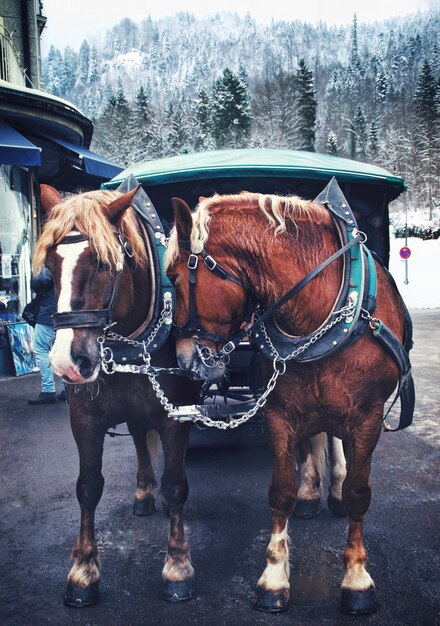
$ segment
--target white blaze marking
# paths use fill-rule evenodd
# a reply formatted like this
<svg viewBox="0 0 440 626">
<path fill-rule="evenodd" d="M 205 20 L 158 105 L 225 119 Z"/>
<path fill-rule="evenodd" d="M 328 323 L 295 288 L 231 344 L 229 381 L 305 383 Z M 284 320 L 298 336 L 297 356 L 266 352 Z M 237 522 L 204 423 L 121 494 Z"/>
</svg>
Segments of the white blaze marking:
<svg viewBox="0 0 440 626">
<path fill-rule="evenodd" d="M 58 299 L 57 312 L 71 311 L 71 305 L 73 281 L 73 273 L 78 261 L 80 255 L 89 245 L 88 240 L 75 243 L 63 244 L 57 245 L 57 253 L 63 260 L 61 268 L 60 285 L 60 291 Z M 74 333 L 72 328 L 57 330 L 55 341 L 50 354 L 52 366 L 56 374 L 61 376 L 64 375 L 68 376 L 71 380 L 79 382 L 82 378 L 76 365 L 72 362 L 71 355 L 71 345 Z"/>
<path fill-rule="evenodd" d="M 260 587 L 273 591 L 277 591 L 289 588 L 289 579 L 290 571 L 289 562 L 288 533 L 287 524 L 282 532 L 271 535 L 271 540 L 269 544 L 267 552 L 270 553 L 271 559 L 267 561 L 266 567 L 257 584 Z"/>
<path fill-rule="evenodd" d="M 60 281 L 61 288 L 58 300 L 58 312 L 71 311 L 71 304 L 73 280 L 73 273 L 80 255 L 88 246 L 88 241 L 81 241 L 81 242 L 66 244 L 60 244 L 57 248 L 57 254 L 63 258 Z"/>
</svg>

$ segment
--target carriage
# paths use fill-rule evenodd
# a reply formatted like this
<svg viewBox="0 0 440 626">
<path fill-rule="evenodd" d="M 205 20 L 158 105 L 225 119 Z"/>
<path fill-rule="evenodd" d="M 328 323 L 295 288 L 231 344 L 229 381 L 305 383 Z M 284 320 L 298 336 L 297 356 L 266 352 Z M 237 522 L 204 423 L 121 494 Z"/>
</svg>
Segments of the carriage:
<svg viewBox="0 0 440 626">
<path fill-rule="evenodd" d="M 172 197 L 182 198 L 192 207 L 196 206 L 200 197 L 209 197 L 215 194 L 228 194 L 246 191 L 283 195 L 297 195 L 303 198 L 312 199 L 318 196 L 331 178 L 335 176 L 355 216 L 360 230 L 367 235 L 367 246 L 377 254 L 387 268 L 389 263 L 389 204 L 405 190 L 404 180 L 377 166 L 328 155 L 300 151 L 267 149 L 235 149 L 182 155 L 149 161 L 131 166 L 103 185 L 102 189 L 116 189 L 129 176 L 133 176 L 146 190 L 168 233 L 173 220 Z M 247 401 L 261 394 L 261 376 L 258 356 L 247 341 L 243 341 L 231 355 L 228 385 L 220 389 L 226 402 Z M 206 403 L 220 392 L 215 386 L 206 392 Z M 198 433 L 191 439 L 197 446 L 197 440 L 206 441 L 210 435 Z"/>
</svg>

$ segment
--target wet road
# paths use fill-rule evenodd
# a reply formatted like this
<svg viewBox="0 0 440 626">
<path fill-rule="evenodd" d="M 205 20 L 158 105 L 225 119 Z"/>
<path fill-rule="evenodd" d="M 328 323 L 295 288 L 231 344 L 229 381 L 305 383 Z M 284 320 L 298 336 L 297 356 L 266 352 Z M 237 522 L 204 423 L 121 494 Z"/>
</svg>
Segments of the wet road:
<svg viewBox="0 0 440 626">
<path fill-rule="evenodd" d="M 161 572 L 169 523 L 160 511 L 148 519 L 131 516 L 135 479 L 135 452 L 130 438 L 107 439 L 104 460 L 105 492 L 97 511 L 96 524 L 102 563 L 101 604 L 82 610 L 64 608 L 61 601 L 69 565 L 69 552 L 77 536 L 79 513 L 74 491 L 79 462 L 70 429 L 67 406 L 29 407 L 25 399 L 38 392 L 38 376 L 0 379 L 0 428 L 1 440 L 0 479 L 0 623 L 4 625 L 99 626 L 151 624 L 174 625 L 310 624 L 421 625 L 440 624 L 440 508 L 439 503 L 440 427 L 440 311 L 414 311 L 415 345 L 412 355 L 418 397 L 414 425 L 405 432 L 382 434 L 372 464 L 373 499 L 365 526 L 369 570 L 376 583 L 380 607 L 378 614 L 357 619 L 338 614 L 339 586 L 343 576 L 342 555 L 346 534 L 347 520 L 334 519 L 324 506 L 319 517 L 310 521 L 291 519 L 292 605 L 289 611 L 276 617 L 255 612 L 250 605 L 255 584 L 264 566 L 265 551 L 270 535 L 270 512 L 266 498 L 271 471 L 271 457 L 263 438 L 254 436 L 251 443 L 244 446 L 225 433 L 198 434 L 188 455 L 187 470 L 191 489 L 185 518 L 196 572 L 197 598 L 186 604 L 170 605 L 161 600 Z M 247 438 L 245 426 L 237 437 Z"/>
</svg>

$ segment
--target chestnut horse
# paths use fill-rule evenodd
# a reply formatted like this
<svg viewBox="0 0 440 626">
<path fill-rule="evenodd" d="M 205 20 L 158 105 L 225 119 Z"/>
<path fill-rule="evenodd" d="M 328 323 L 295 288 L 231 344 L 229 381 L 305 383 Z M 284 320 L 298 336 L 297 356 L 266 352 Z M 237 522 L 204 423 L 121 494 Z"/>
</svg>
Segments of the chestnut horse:
<svg viewBox="0 0 440 626">
<path fill-rule="evenodd" d="M 99 600 L 100 566 L 94 528 L 95 510 L 103 492 L 104 480 L 101 472 L 104 437 L 108 428 L 126 422 L 135 444 L 138 459 L 137 484 L 133 514 L 148 515 L 154 511 L 155 478 L 147 445 L 147 431 L 160 434 L 164 453 L 164 471 L 161 483 L 162 498 L 170 513 L 171 523 L 168 545 L 162 576 L 165 583 L 164 599 L 175 601 L 189 599 L 192 595 L 193 571 L 183 525 L 182 510 L 188 495 L 188 487 L 184 464 L 190 426 L 168 419 L 146 376 L 125 373 L 105 374 L 100 370 L 101 356 L 97 340 L 103 333 L 103 322 L 90 328 L 86 322 L 78 327 L 67 322 L 58 327 L 51 355 L 51 362 L 55 373 L 63 377 L 67 385 L 72 431 L 79 451 L 80 469 L 77 485 L 77 496 L 81 511 L 80 535 L 72 551 L 73 565 L 69 573 L 64 602 L 67 606 L 85 607 Z M 56 190 L 46 185 L 41 185 L 41 203 L 47 214 L 47 220 L 37 244 L 33 261 L 34 272 L 38 274 L 44 262 L 53 275 L 57 300 L 57 315 L 65 321 L 69 315 L 88 314 L 109 309 L 112 300 L 112 318 L 118 333 L 129 338 L 144 324 L 152 299 L 152 276 L 145 233 L 135 212 L 130 206 L 138 189 L 122 194 L 118 192 L 94 191 L 73 196 L 63 200 Z M 179 403 L 194 402 L 197 394 L 193 383 L 179 378 L 172 380 L 167 375 L 166 392 Z M 170 367 L 176 364 L 174 339 L 168 339 L 154 355 L 157 366 Z M 115 290 L 116 273 L 119 273 L 119 287 Z"/>
<path fill-rule="evenodd" d="M 201 200 L 193 215 L 183 200 L 174 198 L 175 222 L 167 253 L 168 272 L 176 287 L 175 325 L 182 330 L 192 326 L 187 321 L 194 317 L 194 297 L 197 310 L 197 321 L 203 333 L 182 334 L 176 343 L 179 366 L 207 379 L 219 379 L 224 373 L 224 362 L 204 357 L 215 354 L 224 343 L 238 333 L 249 299 L 266 310 L 316 267 L 341 248 L 339 235 L 328 210 L 321 205 L 294 197 L 287 198 L 243 192 L 237 195 L 219 195 Z M 265 420 L 274 455 L 274 465 L 269 495 L 272 512 L 272 535 L 267 551 L 267 565 L 257 584 L 255 607 L 261 611 L 278 612 L 287 608 L 289 601 L 289 546 L 287 522 L 297 498 L 295 467 L 296 450 L 310 438 L 322 432 L 343 441 L 347 459 L 341 497 L 349 515 L 348 539 L 344 554 L 346 572 L 342 582 L 341 610 L 354 614 L 374 612 L 377 606 L 374 583 L 366 568 L 366 554 L 363 538 L 363 523 L 371 498 L 369 475 L 371 457 L 381 431 L 384 407 L 398 380 L 398 367 L 368 328 L 357 340 L 334 354 L 309 362 L 280 361 L 278 367 L 265 357 L 261 361 L 266 384 L 275 368 L 281 373 L 265 407 Z M 305 337 L 327 324 L 341 289 L 342 260 L 338 258 L 281 307 L 274 317 L 278 331 L 291 338 Z M 404 305 L 381 265 L 377 263 L 377 316 L 403 341 L 405 320 Z"/>
</svg>

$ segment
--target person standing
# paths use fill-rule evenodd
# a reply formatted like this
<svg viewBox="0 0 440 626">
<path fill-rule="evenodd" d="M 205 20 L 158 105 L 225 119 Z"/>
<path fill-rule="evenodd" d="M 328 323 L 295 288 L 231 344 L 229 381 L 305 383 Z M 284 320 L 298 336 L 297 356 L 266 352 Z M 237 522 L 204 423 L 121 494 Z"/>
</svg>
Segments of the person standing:
<svg viewBox="0 0 440 626">
<path fill-rule="evenodd" d="M 49 354 L 55 338 L 55 332 L 53 324 L 52 316 L 56 311 L 56 300 L 53 279 L 50 270 L 44 266 L 41 271 L 37 276 L 32 277 L 31 284 L 32 290 L 37 294 L 41 294 L 41 301 L 34 331 L 34 351 L 37 367 L 38 365 L 41 381 L 41 391 L 37 397 L 28 400 L 28 404 L 33 405 L 57 403 L 57 400 L 66 401 L 66 394 L 63 382 L 62 385 L 62 390 L 57 398 L 54 374 L 50 363 Z"/>
</svg>

